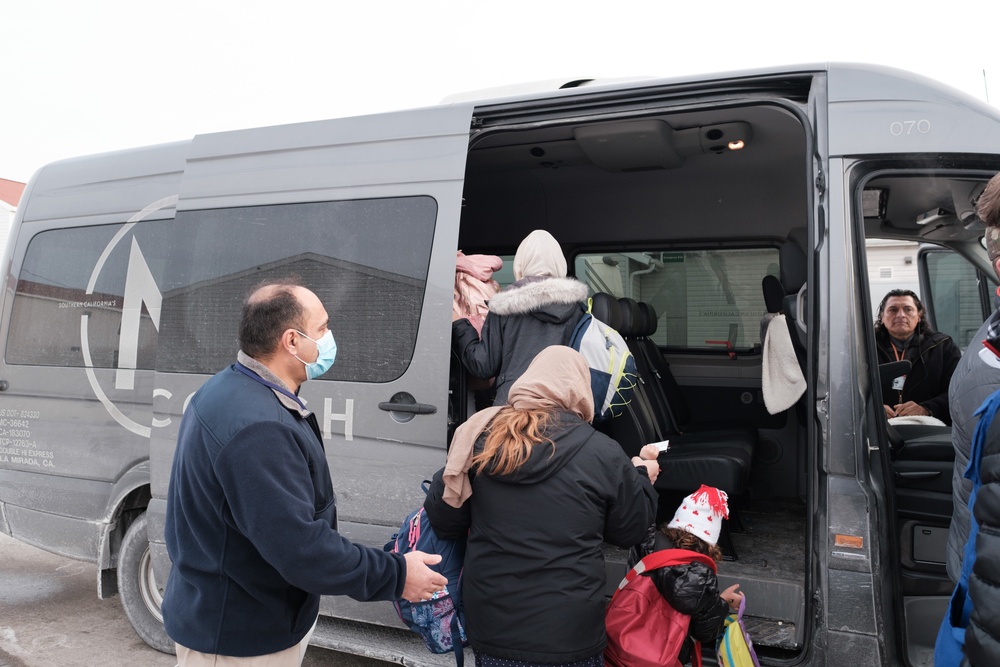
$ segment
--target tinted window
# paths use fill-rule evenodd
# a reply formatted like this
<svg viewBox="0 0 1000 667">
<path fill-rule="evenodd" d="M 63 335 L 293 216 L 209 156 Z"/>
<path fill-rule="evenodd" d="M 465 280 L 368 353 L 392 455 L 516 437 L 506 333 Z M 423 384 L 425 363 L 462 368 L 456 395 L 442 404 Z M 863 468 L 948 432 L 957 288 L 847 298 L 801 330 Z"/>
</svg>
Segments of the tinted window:
<svg viewBox="0 0 1000 667">
<path fill-rule="evenodd" d="M 90 366 L 101 368 L 114 368 L 119 366 L 122 349 L 121 345 L 126 276 L 131 252 L 130 241 L 115 240 L 124 225 L 106 225 L 47 231 L 36 235 L 30 242 L 24 258 L 13 304 L 6 356 L 7 363 L 58 366 L 84 366 L 86 357 Z M 125 345 L 129 368 L 153 368 L 157 331 L 147 310 L 131 308 L 135 317 L 130 344 Z M 148 247 L 159 247 L 165 239 L 161 235 L 154 239 L 146 233 Z M 147 231 L 153 223 L 144 223 L 143 232 Z"/>
<path fill-rule="evenodd" d="M 985 319 L 978 272 L 967 260 L 954 252 L 927 252 L 924 256 L 929 286 L 928 307 L 933 313 L 935 327 L 940 331 L 947 334 L 964 350 Z"/>
<path fill-rule="evenodd" d="M 577 256 L 575 265 L 577 277 L 587 282 L 593 292 L 601 291 L 650 303 L 657 313 L 658 323 L 653 339 L 658 345 L 685 348 L 721 348 L 748 349 L 760 344 L 760 321 L 765 312 L 761 283 L 765 274 L 778 272 L 778 251 L 773 248 L 695 250 L 631 253 L 607 253 Z"/>
<path fill-rule="evenodd" d="M 8 363 L 83 366 L 85 352 L 96 367 L 158 368 L 165 371 L 213 373 L 233 362 L 237 349 L 237 330 L 241 302 L 252 288 L 264 281 L 292 277 L 318 294 L 330 316 L 330 325 L 339 346 L 336 364 L 323 378 L 380 382 L 397 379 L 409 364 L 416 338 L 436 216 L 436 202 L 425 197 L 178 212 L 175 219 L 50 231 L 37 235 L 29 245 L 15 299 L 7 357 Z"/>
</svg>

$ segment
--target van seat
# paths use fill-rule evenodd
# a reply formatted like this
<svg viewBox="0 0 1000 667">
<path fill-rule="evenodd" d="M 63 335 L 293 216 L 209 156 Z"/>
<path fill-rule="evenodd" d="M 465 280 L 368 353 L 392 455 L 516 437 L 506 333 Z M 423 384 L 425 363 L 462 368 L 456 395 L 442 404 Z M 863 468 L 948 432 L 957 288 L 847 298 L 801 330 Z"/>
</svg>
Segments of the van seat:
<svg viewBox="0 0 1000 667">
<path fill-rule="evenodd" d="M 761 318 L 760 337 L 761 344 L 763 345 L 766 335 L 767 330 L 771 322 L 782 310 L 782 305 L 785 295 L 784 289 L 778 277 L 768 274 L 762 280 L 762 290 L 765 304 L 766 314 Z"/>
<path fill-rule="evenodd" d="M 657 383 L 673 424 L 677 431 L 686 434 L 690 433 L 709 432 L 727 439 L 733 438 L 745 441 L 752 449 L 758 439 L 757 427 L 748 421 L 717 419 L 707 422 L 694 420 L 689 404 L 680 385 L 671 371 L 669 364 L 652 338 L 658 326 L 658 319 L 654 308 L 646 302 L 637 302 L 637 311 L 633 325 L 637 343 L 640 347 L 652 375 L 651 379 Z"/>
<path fill-rule="evenodd" d="M 670 418 L 632 326 L 639 317 L 635 300 L 619 299 L 619 330 L 635 357 L 639 378 L 633 398 L 623 415 L 610 420 L 604 427 L 605 431 L 620 444 L 629 456 L 635 456 L 644 444 L 660 440 L 670 440 L 670 449 L 660 457 L 661 472 L 655 485 L 659 491 L 683 495 L 693 492 L 703 483 L 720 488 L 733 497 L 743 494 L 751 466 L 753 445 L 738 437 L 720 437 L 714 433 L 682 433 Z M 612 297 L 595 295 L 595 304 L 599 299 L 603 307 L 613 311 Z M 615 317 L 613 313 L 608 319 L 613 321 Z"/>
<path fill-rule="evenodd" d="M 801 324 L 805 322 L 807 315 L 805 311 L 807 298 L 808 258 L 806 252 L 808 246 L 807 229 L 803 227 L 792 229 L 779 249 L 779 263 L 780 281 L 785 293 L 782 305 L 782 309 L 787 319 L 791 337 L 800 366 L 805 374 L 806 369 L 805 358 L 807 336 Z M 800 292 L 802 293 L 801 304 L 803 312 L 799 312 L 800 300 Z"/>
</svg>

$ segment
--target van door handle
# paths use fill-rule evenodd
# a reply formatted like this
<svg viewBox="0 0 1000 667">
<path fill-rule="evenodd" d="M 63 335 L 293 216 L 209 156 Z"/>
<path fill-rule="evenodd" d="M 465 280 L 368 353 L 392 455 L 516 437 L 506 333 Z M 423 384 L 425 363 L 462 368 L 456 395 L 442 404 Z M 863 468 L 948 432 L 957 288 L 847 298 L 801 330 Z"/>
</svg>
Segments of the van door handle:
<svg viewBox="0 0 1000 667">
<path fill-rule="evenodd" d="M 390 412 L 401 413 L 406 413 L 412 415 L 423 415 L 434 414 L 438 411 L 435 405 L 423 403 L 418 403 L 412 395 L 406 392 L 401 392 L 392 396 L 390 400 L 386 402 L 380 402 L 378 405 L 379 409 Z"/>
<path fill-rule="evenodd" d="M 905 471 L 901 472 L 897 471 L 896 473 L 901 480 L 909 481 L 913 481 L 933 479 L 941 475 L 939 471 Z"/>
<path fill-rule="evenodd" d="M 436 406 L 431 404 L 419 403 L 405 404 L 407 403 L 395 403 L 391 402 L 380 402 L 378 405 L 379 409 L 392 412 L 401 412 L 415 414 L 435 414 L 437 410 Z"/>
</svg>

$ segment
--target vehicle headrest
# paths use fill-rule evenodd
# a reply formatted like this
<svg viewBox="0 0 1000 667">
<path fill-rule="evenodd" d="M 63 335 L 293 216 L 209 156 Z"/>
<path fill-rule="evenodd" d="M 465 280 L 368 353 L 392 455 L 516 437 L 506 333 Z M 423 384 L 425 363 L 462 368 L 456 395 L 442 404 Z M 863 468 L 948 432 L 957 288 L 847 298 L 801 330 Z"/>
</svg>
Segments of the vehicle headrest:
<svg viewBox="0 0 1000 667">
<path fill-rule="evenodd" d="M 786 240 L 779 249 L 780 275 L 780 282 L 786 294 L 793 294 L 798 292 L 807 279 L 807 261 L 806 248 L 808 244 L 807 229 L 803 227 L 792 229 L 788 234 Z"/>
<path fill-rule="evenodd" d="M 618 330 L 621 335 L 626 338 L 633 338 L 639 335 L 637 330 L 637 326 L 640 316 L 637 302 L 630 298 L 624 297 L 618 299 L 621 316 L 621 324 Z"/>
<path fill-rule="evenodd" d="M 607 324 L 616 330 L 620 330 L 621 320 L 622 320 L 620 306 L 617 299 L 610 294 L 598 292 L 593 295 L 591 303 L 591 313 L 597 319 Z"/>
<path fill-rule="evenodd" d="M 765 305 L 767 312 L 772 314 L 777 313 L 781 310 L 785 292 L 780 280 L 774 275 L 768 274 L 763 278 L 761 283 Z"/>
<path fill-rule="evenodd" d="M 638 307 L 642 317 L 642 328 L 639 335 L 647 337 L 652 337 L 655 333 L 658 325 L 656 312 L 652 305 L 647 302 L 638 302 Z"/>
</svg>

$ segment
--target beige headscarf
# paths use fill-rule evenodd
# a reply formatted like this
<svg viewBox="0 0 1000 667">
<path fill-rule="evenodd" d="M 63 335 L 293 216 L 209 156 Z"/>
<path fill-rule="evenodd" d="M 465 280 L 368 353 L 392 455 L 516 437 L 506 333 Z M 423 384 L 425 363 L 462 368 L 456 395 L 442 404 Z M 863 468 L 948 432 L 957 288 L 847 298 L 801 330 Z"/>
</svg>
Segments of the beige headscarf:
<svg viewBox="0 0 1000 667">
<path fill-rule="evenodd" d="M 475 442 L 500 410 L 512 408 L 518 410 L 536 409 L 570 411 L 588 423 L 594 419 L 594 403 L 588 364 L 580 353 L 567 346 L 555 345 L 543 349 L 534 359 L 519 379 L 514 382 L 508 396 L 509 406 L 495 406 L 476 413 L 455 431 L 443 474 L 444 488 L 443 499 L 450 506 L 458 508 L 471 496 L 472 490 L 468 472 L 471 467 Z"/>
<path fill-rule="evenodd" d="M 520 280 L 524 277 L 543 276 L 562 278 L 567 276 L 567 263 L 560 245 L 550 233 L 544 230 L 535 230 L 523 239 L 516 252 L 513 264 L 513 271 L 515 280 Z"/>
</svg>

